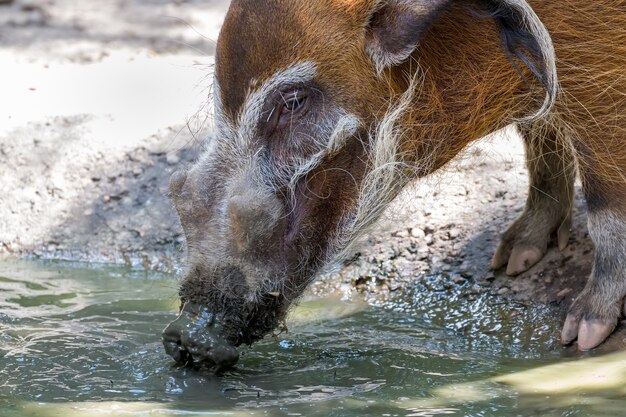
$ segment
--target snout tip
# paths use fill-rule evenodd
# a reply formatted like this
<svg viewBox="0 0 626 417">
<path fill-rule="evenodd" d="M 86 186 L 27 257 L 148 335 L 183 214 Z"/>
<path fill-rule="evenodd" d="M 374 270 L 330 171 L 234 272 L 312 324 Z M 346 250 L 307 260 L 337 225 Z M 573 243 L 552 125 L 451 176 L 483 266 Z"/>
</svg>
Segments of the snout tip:
<svg viewBox="0 0 626 417">
<path fill-rule="evenodd" d="M 189 352 L 182 345 L 181 339 L 172 332 L 168 331 L 169 325 L 167 330 L 163 332 L 162 337 L 164 348 L 167 354 L 172 357 L 177 364 L 184 365 L 194 360 L 189 356 Z"/>
<path fill-rule="evenodd" d="M 197 316 L 184 309 L 177 319 L 168 325 L 162 335 L 163 343 L 166 353 L 173 358 L 177 365 L 201 368 L 216 374 L 222 373 L 233 367 L 238 362 L 239 353 L 235 347 L 228 343 L 220 331 L 220 327 L 216 326 L 211 316 L 205 314 Z"/>
</svg>

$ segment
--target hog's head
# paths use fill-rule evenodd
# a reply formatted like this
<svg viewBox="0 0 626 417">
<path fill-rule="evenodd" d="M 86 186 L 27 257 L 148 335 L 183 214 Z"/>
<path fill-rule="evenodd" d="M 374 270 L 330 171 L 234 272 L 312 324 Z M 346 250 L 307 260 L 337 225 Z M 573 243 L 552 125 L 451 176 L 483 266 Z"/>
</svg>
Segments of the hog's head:
<svg viewBox="0 0 626 417">
<path fill-rule="evenodd" d="M 182 223 L 187 243 L 188 271 L 180 289 L 182 315 L 164 331 L 165 348 L 177 361 L 203 364 L 217 372 L 233 365 L 237 359 L 236 345 L 251 344 L 276 328 L 320 268 L 342 253 L 379 214 L 416 172 L 407 168 L 420 146 L 404 147 L 414 128 L 405 125 L 411 107 L 419 106 L 419 75 L 409 60 L 426 29 L 452 1 L 435 0 L 234 0 L 226 17 L 217 46 L 214 92 L 216 131 L 205 152 L 191 168 L 172 175 L 171 196 Z M 429 171 L 441 162 L 435 161 L 418 175 Z"/>
</svg>

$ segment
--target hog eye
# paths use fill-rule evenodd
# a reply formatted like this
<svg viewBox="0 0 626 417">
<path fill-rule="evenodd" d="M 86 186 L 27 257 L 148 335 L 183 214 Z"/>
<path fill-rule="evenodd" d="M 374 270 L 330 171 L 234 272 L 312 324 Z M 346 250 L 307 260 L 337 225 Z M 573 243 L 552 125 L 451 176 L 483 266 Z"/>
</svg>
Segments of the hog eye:
<svg viewBox="0 0 626 417">
<path fill-rule="evenodd" d="M 296 112 L 301 109 L 306 101 L 307 97 L 303 95 L 294 94 L 294 95 L 285 98 L 281 112 L 281 114 L 285 114 L 292 113 Z"/>
<path fill-rule="evenodd" d="M 280 91 L 276 91 L 268 101 L 264 115 L 263 132 L 268 135 L 272 135 L 277 128 L 282 128 L 286 127 L 293 128 L 295 120 L 304 116 L 314 102 L 314 95 L 306 89 L 289 88 L 291 89 Z"/>
</svg>

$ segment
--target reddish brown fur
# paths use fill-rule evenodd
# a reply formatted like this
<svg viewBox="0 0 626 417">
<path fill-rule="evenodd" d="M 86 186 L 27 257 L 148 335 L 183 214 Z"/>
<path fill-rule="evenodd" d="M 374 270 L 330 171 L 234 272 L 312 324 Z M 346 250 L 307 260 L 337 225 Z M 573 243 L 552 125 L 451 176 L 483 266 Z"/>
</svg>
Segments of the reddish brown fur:
<svg viewBox="0 0 626 417">
<path fill-rule="evenodd" d="M 355 37 L 356 21 L 349 11 L 339 6 L 335 0 L 323 0 L 319 2 L 295 2 L 287 0 L 276 1 L 275 7 L 269 7 L 262 1 L 234 0 L 228 13 L 233 15 L 225 23 L 221 33 L 217 53 L 216 75 L 220 82 L 224 107 L 234 116 L 238 113 L 249 88 L 254 88 L 277 71 L 296 62 L 312 61 L 319 65 L 320 81 L 334 88 L 329 99 L 337 99 L 348 108 L 361 110 L 364 115 L 370 113 L 376 105 L 362 100 L 378 81 L 370 71 L 363 72 L 363 68 L 370 68 L 371 62 L 362 52 L 361 38 Z M 237 19 L 238 10 L 244 6 L 258 10 L 252 23 L 245 18 Z"/>
<path fill-rule="evenodd" d="M 420 128 L 412 128 L 415 135 L 406 142 L 406 153 L 410 155 L 423 154 L 423 145 L 433 140 L 432 146 L 440 146 L 440 141 L 450 141 L 440 152 L 433 168 L 443 165 L 470 142 L 496 130 L 531 112 L 536 104 L 537 84 L 533 94 L 503 53 L 494 23 L 485 19 L 481 20 L 464 10 L 465 6 L 457 6 L 450 9 L 438 22 L 414 54 L 414 59 L 426 73 L 426 79 L 408 125 L 417 124 Z M 605 1 L 597 2 L 571 1 L 530 1 L 533 7 L 552 35 L 558 61 L 558 70 L 562 91 L 553 113 L 575 135 L 572 139 L 579 143 L 579 147 L 591 153 L 588 158 L 594 161 L 593 174 L 602 182 L 626 182 L 626 32 L 626 2 Z M 388 73 L 391 85 L 398 84 L 400 89 L 405 86 L 406 73 L 418 67 L 410 62 Z M 533 78 L 526 71 L 527 80 Z"/>
<path fill-rule="evenodd" d="M 236 0 L 231 7 L 232 19 L 238 24 L 225 27 L 221 34 L 217 70 L 223 92 L 229 92 L 223 99 L 227 109 L 235 113 L 243 101 L 246 90 L 242 88 L 252 79 L 260 81 L 294 62 L 312 61 L 320 65 L 320 79 L 335 92 L 332 98 L 340 99 L 342 105 L 356 111 L 365 118 L 380 117 L 392 97 L 396 97 L 406 88 L 409 75 L 421 67 L 427 75 L 408 123 L 415 135 L 407 135 L 406 154 L 416 154 L 428 142 L 449 141 L 433 168 L 441 166 L 470 142 L 504 126 L 532 111 L 542 93 L 535 84 L 533 94 L 502 51 L 498 30 L 492 19 L 478 18 L 469 10 L 480 10 L 482 6 L 462 4 L 450 8 L 438 21 L 413 56 L 413 60 L 386 73 L 382 79 L 376 78 L 370 59 L 363 50 L 365 17 L 371 10 L 373 0 L 324 0 L 312 2 L 278 2 L 282 7 L 258 7 L 255 23 L 235 20 L 243 1 Z M 625 179 L 620 167 L 626 167 L 626 145 L 623 139 L 626 128 L 626 77 L 624 73 L 626 62 L 626 2 L 606 1 L 569 1 L 530 1 L 532 6 L 550 31 L 555 45 L 562 93 L 554 111 L 578 136 L 576 140 L 586 143 L 596 162 L 595 173 L 605 181 Z M 280 24 L 298 16 L 299 24 Z M 250 41 L 260 37 L 264 39 L 262 43 Z M 298 37 L 295 44 L 286 41 Z M 533 79 L 526 70 L 526 79 Z M 275 30 L 267 34 L 268 26 Z M 410 125 L 421 125 L 419 130 Z"/>
<path fill-rule="evenodd" d="M 401 180 L 389 190 L 392 198 L 409 179 L 426 175 L 446 164 L 471 142 L 512 123 L 521 122 L 531 174 L 531 191 L 525 212 L 505 235 L 493 261 L 496 268 L 509 262 L 509 273 L 520 273 L 519 265 L 536 263 L 545 253 L 551 233 L 557 233 L 560 247 L 567 243 L 575 164 L 577 160 L 591 211 L 600 213 L 593 224 L 610 223 L 614 237 L 603 241 L 597 263 L 584 300 L 575 304 L 565 334 L 595 321 L 602 329 L 583 341 L 585 346 L 612 329 L 626 292 L 626 278 L 605 278 L 622 269 L 620 251 L 626 256 L 626 243 L 617 237 L 623 228 L 614 212 L 626 217 L 626 1 L 595 0 L 529 1 L 553 38 L 561 88 L 548 115 L 528 120 L 544 103 L 546 89 L 551 92 L 547 74 L 525 65 L 532 48 L 513 58 L 504 51 L 501 33 L 520 35 L 492 14 L 505 0 L 422 0 L 428 22 L 418 21 L 423 10 L 419 10 L 413 32 L 398 35 L 391 26 L 379 33 L 401 41 L 419 33 L 419 43 L 409 58 L 394 63 L 405 49 L 399 48 L 377 60 L 371 25 L 386 19 L 371 18 L 388 4 L 381 0 L 234 0 L 219 37 L 216 71 L 221 115 L 233 131 L 239 127 L 248 98 L 278 72 L 304 62 L 315 64 L 314 84 L 324 101 L 309 113 L 310 136 L 269 126 L 256 127 L 255 146 L 267 152 L 264 170 L 250 171 L 257 176 L 288 163 L 291 151 L 320 132 L 318 124 L 336 116 L 332 111 L 347 111 L 360 122 L 359 130 L 337 152 L 320 158 L 318 165 L 297 182 L 294 191 L 277 185 L 269 195 L 260 182 L 248 185 L 252 189 L 235 195 L 229 176 L 248 175 L 226 157 L 226 161 L 209 159 L 176 180 L 177 205 L 193 255 L 191 269 L 181 291 L 183 299 L 238 316 L 224 325 L 230 341 L 252 343 L 284 316 L 289 304 L 296 300 L 332 251 L 342 251 L 341 227 L 349 222 L 360 207 L 363 187 L 373 169 L 373 151 L 377 138 L 371 134 L 405 96 L 412 100 L 395 124 L 399 139 L 394 162 L 402 162 Z M 261 253 L 249 247 L 249 221 L 277 217 L 281 218 L 276 229 L 253 232 L 263 246 L 267 257 L 238 255 Z M 230 284 L 215 271 L 231 271 L 227 274 L 245 282 L 248 293 L 259 293 L 262 300 L 224 293 L 215 283 Z M 262 195 L 252 217 L 244 219 L 246 203 L 237 195 Z M 239 252 L 223 247 L 213 248 L 220 240 L 232 241 Z M 212 176 L 209 186 L 205 172 L 221 172 L 224 178 Z M 396 10 L 411 9 L 401 0 L 395 0 Z M 261 279 L 247 276 L 241 271 L 258 271 Z M 220 204 L 232 208 L 226 217 L 219 210 Z M 240 329 L 247 323 L 257 323 L 258 329 Z M 532 64 L 549 64 L 535 55 Z M 209 208 L 205 194 L 215 193 Z M 597 280 L 610 284 L 597 289 Z M 224 141 L 216 146 L 237 146 Z"/>
<path fill-rule="evenodd" d="M 418 86 L 413 104 L 402 121 L 402 156 L 411 166 L 406 175 L 423 176 L 443 166 L 470 143 L 535 111 L 543 99 L 543 87 L 520 61 L 516 62 L 522 76 L 503 51 L 499 30 L 493 19 L 479 15 L 486 12 L 484 2 L 472 1 L 454 3 L 440 16 L 407 62 L 387 70 L 379 76 L 365 47 L 368 19 L 375 7 L 376 0 L 320 0 L 312 2 L 277 1 L 255 7 L 255 1 L 236 0 L 221 35 L 217 63 L 217 73 L 226 109 L 234 120 L 247 91 L 242 86 L 256 87 L 269 76 L 293 63 L 311 61 L 318 66 L 317 80 L 326 90 L 329 100 L 357 114 L 366 126 L 374 126 L 407 88 L 417 71 L 421 71 L 424 79 Z M 626 191 L 626 151 L 624 137 L 626 122 L 626 31 L 626 6 L 625 2 L 569 0 L 564 2 L 530 1 L 533 7 L 551 33 L 555 46 L 562 89 L 550 116 L 536 125 L 557 133 L 563 145 L 547 146 L 564 154 L 562 160 L 570 161 L 571 143 L 578 152 L 583 179 L 588 188 L 607 188 L 593 203 L 624 206 Z M 325 161 L 308 177 L 291 228 L 300 231 L 290 244 L 296 246 L 314 236 L 333 237 L 332 227 L 356 204 L 358 184 L 368 168 L 365 149 L 356 149 Z M 239 20 L 237 16 L 241 7 L 256 9 L 255 21 Z M 558 197 L 568 198 L 569 186 L 565 183 L 562 190 L 554 190 Z M 564 216 L 570 201 L 560 201 L 559 216 Z M 328 170 L 338 167 L 351 173 Z M 334 198 L 314 198 L 326 195 Z"/>
</svg>

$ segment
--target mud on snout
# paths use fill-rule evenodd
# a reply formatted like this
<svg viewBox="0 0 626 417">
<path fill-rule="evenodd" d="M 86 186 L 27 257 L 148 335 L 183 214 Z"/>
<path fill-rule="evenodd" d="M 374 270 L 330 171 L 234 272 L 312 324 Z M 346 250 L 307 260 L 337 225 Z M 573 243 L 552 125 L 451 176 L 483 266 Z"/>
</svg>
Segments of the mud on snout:
<svg viewBox="0 0 626 417">
<path fill-rule="evenodd" d="M 225 337 L 218 316 L 194 303 L 185 303 L 177 319 L 170 323 L 163 333 L 163 342 L 166 352 L 181 366 L 199 366 L 217 374 L 234 366 L 240 357 L 237 350 Z"/>
<path fill-rule="evenodd" d="M 221 374 L 234 366 L 239 358 L 237 347 L 243 344 L 250 345 L 275 329 L 284 319 L 290 304 L 284 294 L 274 292 L 252 297 L 247 286 L 240 284 L 244 278 L 238 268 L 231 266 L 226 267 L 214 267 L 211 279 L 207 279 L 207 271 L 195 267 L 183 281 L 180 291 L 182 305 L 179 316 L 163 331 L 163 343 L 166 351 L 175 361 L 177 365 L 204 369 L 216 374 Z"/>
</svg>

